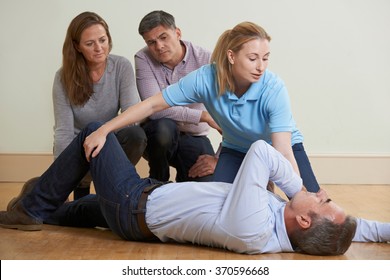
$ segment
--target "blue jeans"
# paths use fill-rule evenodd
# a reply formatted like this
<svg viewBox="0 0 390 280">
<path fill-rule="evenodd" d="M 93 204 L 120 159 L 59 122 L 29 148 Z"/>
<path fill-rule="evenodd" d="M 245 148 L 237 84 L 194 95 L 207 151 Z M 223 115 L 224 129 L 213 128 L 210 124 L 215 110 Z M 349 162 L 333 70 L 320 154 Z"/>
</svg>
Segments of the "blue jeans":
<svg viewBox="0 0 390 280">
<path fill-rule="evenodd" d="M 119 143 L 120 143 L 127 156 L 134 166 L 136 165 L 142 156 L 147 144 L 147 138 L 144 131 L 141 127 L 137 126 L 129 126 L 122 129 L 115 133 Z M 92 179 L 90 173 L 87 174 L 82 180 L 78 187 L 74 191 L 74 199 L 78 199 L 90 193 L 90 186 Z"/>
<path fill-rule="evenodd" d="M 210 141 L 206 136 L 195 136 L 185 133 L 181 133 L 178 129 L 176 122 L 170 119 L 165 118 L 156 120 L 150 120 L 142 125 L 147 137 L 147 146 L 145 150 L 144 156 L 148 161 L 150 170 L 149 177 L 162 181 L 166 181 L 170 179 L 169 166 L 176 168 L 176 182 L 193 181 L 211 181 L 212 176 L 207 176 L 200 178 L 188 178 L 188 170 L 194 165 L 200 155 L 206 154 L 213 155 L 215 154 Z"/>
<path fill-rule="evenodd" d="M 88 210 L 89 206 L 85 206 L 86 201 L 90 203 L 95 210 L 101 210 L 103 221 L 105 220 L 110 229 L 124 239 L 129 240 L 144 240 L 137 221 L 137 210 L 139 198 L 144 188 L 158 182 L 148 178 L 143 179 L 139 177 L 134 166 L 130 162 L 114 134 L 110 133 L 107 137 L 106 142 L 99 154 L 89 162 L 85 159 L 83 144 L 86 137 L 100 127 L 101 123 L 93 123 L 84 128 L 80 133 L 53 163 L 39 179 L 31 192 L 21 201 L 24 208 L 31 215 L 43 221 L 51 221 L 55 215 L 61 213 L 62 207 L 76 211 L 80 203 L 84 203 L 84 209 Z M 70 209 L 64 202 L 88 171 L 90 171 L 93 179 L 97 195 L 84 198 L 71 204 Z M 71 220 L 78 213 L 66 212 Z M 86 213 L 87 218 L 91 213 Z"/>
<path fill-rule="evenodd" d="M 214 172 L 214 181 L 218 181 L 232 183 L 234 180 L 244 158 L 246 154 L 238 151 L 224 147 L 221 150 L 217 165 Z M 302 142 L 297 144 L 293 145 L 292 149 L 298 166 L 303 183 L 307 190 L 311 192 L 318 192 L 320 188 L 310 164 L 309 160 L 305 151 Z"/>
<path fill-rule="evenodd" d="M 42 221 L 47 224 L 62 226 L 79 227 L 89 228 L 100 227 L 108 228 L 109 226 L 105 218 L 102 213 L 99 203 L 97 195 L 93 194 L 89 194 L 76 200 L 64 203 L 53 213 Z"/>
</svg>

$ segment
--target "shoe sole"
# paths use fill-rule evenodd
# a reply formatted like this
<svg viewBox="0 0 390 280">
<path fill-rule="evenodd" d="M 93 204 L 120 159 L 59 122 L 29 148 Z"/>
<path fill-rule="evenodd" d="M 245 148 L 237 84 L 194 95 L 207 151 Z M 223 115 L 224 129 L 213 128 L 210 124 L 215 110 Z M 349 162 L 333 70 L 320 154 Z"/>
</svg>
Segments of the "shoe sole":
<svg viewBox="0 0 390 280">
<path fill-rule="evenodd" d="M 42 225 L 36 224 L 38 225 L 24 225 L 20 224 L 18 225 L 10 225 L 0 224 L 0 227 L 11 229 L 15 229 L 25 231 L 40 231 L 42 229 Z"/>
</svg>

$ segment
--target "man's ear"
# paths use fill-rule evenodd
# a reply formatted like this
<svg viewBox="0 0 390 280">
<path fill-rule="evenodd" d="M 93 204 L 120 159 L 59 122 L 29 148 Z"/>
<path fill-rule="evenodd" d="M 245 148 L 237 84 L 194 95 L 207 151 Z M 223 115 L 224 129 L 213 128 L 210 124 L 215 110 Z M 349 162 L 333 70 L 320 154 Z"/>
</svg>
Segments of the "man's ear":
<svg viewBox="0 0 390 280">
<path fill-rule="evenodd" d="M 176 30 L 175 30 L 177 38 L 180 40 L 182 35 L 180 28 L 176 28 Z"/>
<path fill-rule="evenodd" d="M 299 226 L 304 229 L 310 228 L 311 224 L 311 220 L 310 216 L 306 215 L 296 215 L 296 220 Z"/>
</svg>

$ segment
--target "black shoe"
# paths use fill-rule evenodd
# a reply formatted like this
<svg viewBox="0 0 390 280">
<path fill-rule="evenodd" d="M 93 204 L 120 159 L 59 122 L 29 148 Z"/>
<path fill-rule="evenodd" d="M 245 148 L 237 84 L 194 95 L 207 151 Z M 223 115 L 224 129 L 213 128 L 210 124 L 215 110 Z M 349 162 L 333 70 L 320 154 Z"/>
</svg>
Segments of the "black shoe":
<svg viewBox="0 0 390 280">
<path fill-rule="evenodd" d="M 11 211 L 18 201 L 19 201 L 29 193 L 32 189 L 37 181 L 38 181 L 39 177 L 35 177 L 30 179 L 23 185 L 23 186 L 21 191 L 17 197 L 15 197 L 8 203 L 7 207 L 7 211 Z"/>
<path fill-rule="evenodd" d="M 91 182 L 81 182 L 73 191 L 73 199 L 76 200 L 80 199 L 81 198 L 90 194 L 90 186 Z"/>
<path fill-rule="evenodd" d="M 0 227 L 23 230 L 26 231 L 37 231 L 42 229 L 42 221 L 39 220 L 27 214 L 19 201 L 13 206 L 11 211 L 0 211 Z"/>
</svg>

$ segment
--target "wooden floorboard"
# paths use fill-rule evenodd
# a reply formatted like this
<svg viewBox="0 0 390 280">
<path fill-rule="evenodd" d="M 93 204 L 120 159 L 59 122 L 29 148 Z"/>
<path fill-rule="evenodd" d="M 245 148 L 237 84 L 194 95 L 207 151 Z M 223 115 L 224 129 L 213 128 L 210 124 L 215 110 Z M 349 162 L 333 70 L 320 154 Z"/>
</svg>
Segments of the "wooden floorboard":
<svg viewBox="0 0 390 280">
<path fill-rule="evenodd" d="M 107 229 L 97 229 L 75 228 L 44 225 L 43 230 L 35 232 L 25 232 L 0 228 L 0 260 L 7 260 L 309 260 L 390 260 L 390 244 L 362 243 L 353 243 L 349 250 L 344 255 L 335 257 L 324 257 L 310 256 L 294 253 L 251 255 L 238 254 L 219 249 L 187 244 L 175 244 L 134 242 L 124 241 Z M 334 201 L 343 207 L 347 213 L 370 219 L 379 220 L 385 222 L 390 222 L 390 185 L 328 185 L 323 187 Z M 23 183 L 0 183 L 0 210 L 5 210 L 8 201 L 19 193 Z"/>
</svg>

